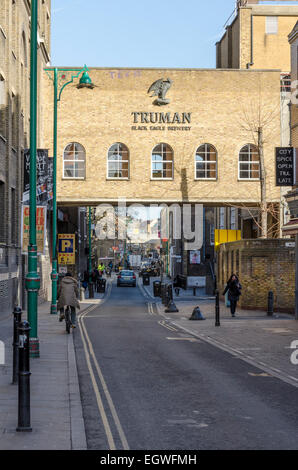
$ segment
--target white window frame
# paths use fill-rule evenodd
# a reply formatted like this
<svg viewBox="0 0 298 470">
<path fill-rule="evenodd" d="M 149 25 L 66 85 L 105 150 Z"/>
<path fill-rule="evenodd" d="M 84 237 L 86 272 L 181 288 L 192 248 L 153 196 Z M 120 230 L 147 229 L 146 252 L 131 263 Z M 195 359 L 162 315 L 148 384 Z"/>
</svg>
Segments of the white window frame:
<svg viewBox="0 0 298 470">
<path fill-rule="evenodd" d="M 161 180 L 166 181 L 164 180 L 168 180 L 170 181 L 174 179 L 174 152 L 172 148 L 169 144 L 162 142 L 154 146 L 151 153 L 151 180 L 157 181 Z M 161 163 L 163 168 L 162 171 L 163 173 L 164 169 L 164 164 L 168 164 L 171 163 L 171 170 L 172 176 L 170 177 L 157 177 L 153 175 L 153 165 L 158 163 Z M 163 158 L 163 155 L 171 152 L 172 158 L 172 160 L 161 160 L 159 161 L 155 160 L 154 162 L 153 158 L 154 150 L 161 145 L 162 149 L 161 153 Z M 170 152 L 167 152 L 166 148 L 164 151 L 164 146 L 168 147 L 170 150 Z"/>
<path fill-rule="evenodd" d="M 258 153 L 256 152 L 251 152 L 251 147 L 255 147 L 257 150 L 257 147 L 253 144 L 245 144 L 240 150 L 238 156 L 238 180 L 241 181 L 259 181 L 260 179 L 260 161 L 251 160 L 245 161 L 240 161 L 240 154 L 245 152 L 243 152 L 244 147 L 249 147 L 249 152 L 246 154 L 250 157 L 252 153 Z M 255 177 L 244 178 L 240 176 L 242 170 L 243 171 L 248 171 L 250 175 L 252 172 L 251 166 L 254 164 L 258 164 L 259 172 L 259 177 L 255 178 Z M 248 165 L 250 169 L 246 170 L 241 169 L 242 164 Z"/>
<path fill-rule="evenodd" d="M 108 150 L 107 161 L 106 178 L 109 180 L 129 180 L 130 178 L 130 160 L 129 151 L 128 147 L 124 144 L 120 142 L 116 142 L 110 146 Z M 119 176 L 109 176 L 109 163 L 119 163 L 119 162 L 128 164 L 128 175 L 127 177 Z M 122 155 L 123 150 L 119 150 L 119 144 L 120 145 L 121 145 L 127 150 L 123 151 L 127 153 L 127 158 L 125 161 L 122 157 L 122 159 L 113 160 L 109 160 L 109 154 L 111 149 L 114 145 L 118 145 L 118 156 Z M 118 168 L 117 172 L 123 171 Z"/>
<path fill-rule="evenodd" d="M 63 164 L 63 168 L 62 179 L 66 179 L 85 180 L 86 178 L 86 152 L 84 146 L 78 142 L 69 142 L 65 147 L 63 153 L 63 159 L 62 157 Z M 72 164 L 83 162 L 84 164 L 84 176 L 71 176 L 65 175 L 65 162 L 70 163 L 74 163 Z M 82 152 L 84 155 L 84 159 L 77 159 L 65 160 L 65 158 L 64 158 L 66 150 L 69 145 L 74 145 L 72 144 L 76 144 L 80 146 L 82 150 L 78 152 Z M 72 169 L 75 170 L 75 168 Z"/>
<path fill-rule="evenodd" d="M 211 181 L 215 181 L 217 180 L 218 172 L 218 165 L 217 160 L 218 162 L 217 152 L 216 148 L 211 144 L 205 143 L 197 147 L 195 154 L 195 169 L 194 167 L 195 175 L 195 180 L 199 180 L 203 181 L 206 180 Z M 197 163 L 204 163 L 204 170 L 200 170 L 204 172 L 206 176 L 208 170 L 207 168 L 207 164 L 210 163 L 215 163 L 215 172 L 216 176 L 214 177 L 206 177 L 208 176 L 202 177 L 197 177 Z M 199 150 L 199 149 L 204 146 L 204 153 L 207 159 L 209 153 L 210 156 L 210 151 L 208 152 L 208 146 L 212 148 L 215 154 L 215 160 L 209 160 L 205 159 L 201 161 L 197 161 L 197 154 Z"/>
</svg>

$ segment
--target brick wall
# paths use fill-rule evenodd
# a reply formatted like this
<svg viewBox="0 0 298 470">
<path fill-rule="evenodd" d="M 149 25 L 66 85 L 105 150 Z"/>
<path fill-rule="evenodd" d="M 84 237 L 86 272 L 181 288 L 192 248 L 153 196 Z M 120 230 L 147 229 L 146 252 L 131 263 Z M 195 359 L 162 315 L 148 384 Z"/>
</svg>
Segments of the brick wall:
<svg viewBox="0 0 298 470">
<path fill-rule="evenodd" d="M 239 301 L 239 306 L 244 309 L 267 310 L 268 291 L 273 291 L 274 295 L 274 307 L 275 311 L 294 313 L 295 305 L 295 242 L 290 239 L 271 239 L 265 240 L 257 239 L 255 240 L 243 240 L 231 243 L 221 245 L 218 254 L 218 284 L 221 294 L 226 283 L 232 272 L 237 273 L 242 285 L 242 294 Z"/>
<path fill-rule="evenodd" d="M 22 0 L 1 0 L 0 17 L 0 185 L 4 195 L 0 208 L 0 315 L 11 311 L 15 303 L 21 303 L 21 297 L 24 259 L 23 261 L 21 255 L 21 206 L 23 186 L 23 150 L 29 146 L 28 138 L 29 132 L 30 104 L 30 79 L 30 2 Z M 44 39 L 38 50 L 39 82 L 41 79 L 44 66 L 48 62 L 47 47 L 49 47 L 50 4 L 50 0 L 39 2 L 39 37 Z M 38 147 L 43 147 L 42 137 L 39 131 L 38 136 Z M 39 109 L 41 117 L 41 100 L 38 100 Z M 40 82 L 37 87 L 40 91 Z"/>
<path fill-rule="evenodd" d="M 280 114 L 272 111 L 280 108 L 280 73 L 273 71 L 208 70 L 108 69 L 91 68 L 90 77 L 97 86 L 93 90 L 81 89 L 71 86 L 65 88 L 59 106 L 59 127 L 57 177 L 58 204 L 67 206 L 75 203 L 79 206 L 117 200 L 118 196 L 125 196 L 129 201 L 144 202 L 170 202 L 185 200 L 196 202 L 222 205 L 233 202 L 259 203 L 260 199 L 260 181 L 238 180 L 238 162 L 240 149 L 248 143 L 255 143 L 256 135 L 240 124 L 245 119 L 254 121 L 260 98 L 265 113 L 272 114 L 272 120 L 264 126 L 264 149 L 267 178 L 267 200 L 278 202 L 281 191 L 275 187 L 275 146 L 280 146 Z M 128 180 L 107 179 L 107 151 L 116 141 L 128 146 L 130 161 L 130 176 Z M 208 142 L 216 148 L 218 157 L 218 176 L 216 180 L 195 180 L 195 154 L 197 147 Z M 151 157 L 153 148 L 161 142 L 168 144 L 174 151 L 174 179 L 151 180 Z M 64 178 L 62 165 L 64 148 L 71 142 L 78 142 L 84 147 L 86 154 L 86 176 L 82 179 Z M 188 131 L 179 130 L 184 126 L 178 124 L 176 130 L 169 130 L 170 125 L 155 125 L 138 122 L 134 123 L 133 112 L 159 113 L 192 113 Z M 45 116 L 44 127 L 46 147 L 51 155 L 53 140 L 52 129 L 53 103 L 53 85 L 45 74 L 45 93 L 44 98 Z M 167 95 L 171 102 L 163 107 L 154 106 L 147 92 L 153 82 L 161 77 L 173 79 L 173 84 Z M 185 178 L 181 178 L 184 170 Z"/>
</svg>

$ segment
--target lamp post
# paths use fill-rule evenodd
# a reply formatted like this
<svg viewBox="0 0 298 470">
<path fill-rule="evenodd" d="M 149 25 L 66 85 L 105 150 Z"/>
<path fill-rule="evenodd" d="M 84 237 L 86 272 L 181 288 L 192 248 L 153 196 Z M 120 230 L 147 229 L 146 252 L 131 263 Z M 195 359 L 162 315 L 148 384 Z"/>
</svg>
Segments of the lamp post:
<svg viewBox="0 0 298 470">
<path fill-rule="evenodd" d="M 94 298 L 94 286 L 92 282 L 92 210 L 90 206 L 89 207 L 88 233 L 89 238 L 88 242 L 89 246 L 88 259 L 88 266 L 89 282 L 88 286 L 89 294 L 89 298 Z"/>
<path fill-rule="evenodd" d="M 37 28 L 38 14 L 37 16 L 38 7 L 37 0 L 31 0 L 31 44 L 30 67 L 30 196 L 29 235 L 28 258 L 28 272 L 26 276 L 25 285 L 27 292 L 27 309 L 28 321 L 31 326 L 29 343 L 30 345 L 30 354 L 34 357 L 39 357 L 39 342 L 37 332 L 38 292 L 40 285 L 40 278 L 37 269 L 37 248 L 36 225 L 36 162 L 37 144 L 36 140 L 37 116 Z"/>
<path fill-rule="evenodd" d="M 74 69 L 67 68 L 63 69 L 55 67 L 45 69 L 46 73 L 53 82 L 54 92 L 54 101 L 53 106 L 54 110 L 53 123 L 53 204 L 52 227 L 52 273 L 51 271 L 52 289 L 51 314 L 57 314 L 57 292 L 58 274 L 57 247 L 56 243 L 57 237 L 57 125 L 58 103 L 61 99 L 62 93 L 66 86 L 72 83 L 74 79 L 78 77 L 82 73 L 79 83 L 76 88 L 88 88 L 93 89 L 94 87 L 88 73 L 88 69 L 86 65 L 82 68 L 72 68 Z"/>
</svg>

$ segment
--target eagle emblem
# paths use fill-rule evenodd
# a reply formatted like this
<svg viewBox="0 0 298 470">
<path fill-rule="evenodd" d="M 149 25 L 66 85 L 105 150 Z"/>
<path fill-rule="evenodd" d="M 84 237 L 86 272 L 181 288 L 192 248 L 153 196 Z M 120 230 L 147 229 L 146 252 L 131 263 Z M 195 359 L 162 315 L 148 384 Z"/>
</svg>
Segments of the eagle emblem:
<svg viewBox="0 0 298 470">
<path fill-rule="evenodd" d="M 170 100 L 166 99 L 165 96 L 168 91 L 170 88 L 173 82 L 172 80 L 168 78 L 165 81 L 163 78 L 154 82 L 150 87 L 147 94 L 152 93 L 151 97 L 155 96 L 159 97 L 153 101 L 153 104 L 159 106 L 166 105 L 170 103 Z"/>
</svg>

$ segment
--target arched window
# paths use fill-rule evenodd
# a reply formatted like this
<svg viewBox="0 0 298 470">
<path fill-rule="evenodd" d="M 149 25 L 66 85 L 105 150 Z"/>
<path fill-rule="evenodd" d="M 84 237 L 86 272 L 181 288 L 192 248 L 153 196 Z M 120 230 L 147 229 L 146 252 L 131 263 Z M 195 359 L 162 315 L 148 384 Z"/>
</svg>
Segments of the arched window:
<svg viewBox="0 0 298 470">
<path fill-rule="evenodd" d="M 86 155 L 84 147 L 80 143 L 72 142 L 67 145 L 64 151 L 63 156 L 63 178 L 74 178 L 85 179 L 85 171 Z"/>
<path fill-rule="evenodd" d="M 247 144 L 240 150 L 239 157 L 239 179 L 245 179 L 243 180 L 251 179 L 256 180 L 260 178 L 260 165 L 258 148 L 252 144 Z"/>
<path fill-rule="evenodd" d="M 151 175 L 153 179 L 173 179 L 173 172 L 174 156 L 172 148 L 168 144 L 160 143 L 154 148 L 152 152 L 151 171 Z"/>
<path fill-rule="evenodd" d="M 107 173 L 107 178 L 128 179 L 129 177 L 129 153 L 128 149 L 124 144 L 120 143 L 114 143 L 110 148 L 108 152 Z"/>
<path fill-rule="evenodd" d="M 217 178 L 217 153 L 216 149 L 211 145 L 206 143 L 197 148 L 195 156 L 195 178 L 198 179 L 213 179 L 213 180 Z"/>
</svg>

